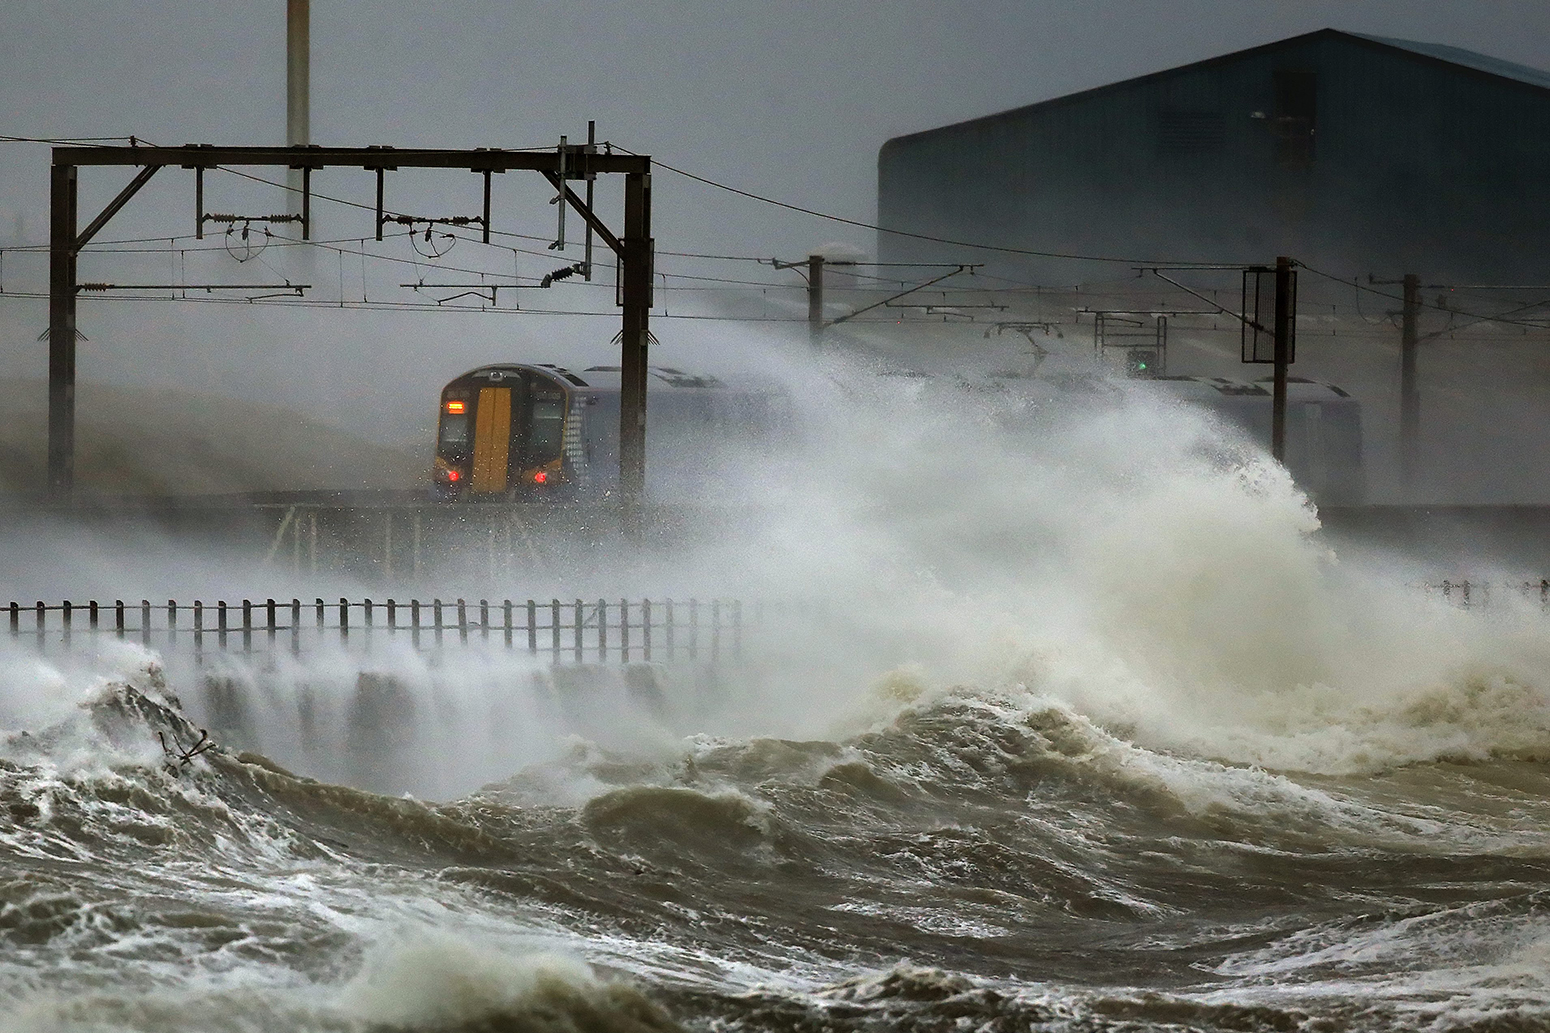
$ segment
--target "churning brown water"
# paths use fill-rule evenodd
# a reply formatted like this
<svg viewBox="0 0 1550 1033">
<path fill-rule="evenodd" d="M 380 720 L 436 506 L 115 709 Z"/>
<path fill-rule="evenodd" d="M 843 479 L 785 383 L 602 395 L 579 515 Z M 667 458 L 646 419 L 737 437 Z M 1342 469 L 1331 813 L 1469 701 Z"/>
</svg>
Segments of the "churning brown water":
<svg viewBox="0 0 1550 1033">
<path fill-rule="evenodd" d="M 533 673 L 495 659 L 392 675 L 413 688 L 416 732 L 386 751 L 318 718 L 325 684 L 358 685 L 360 658 L 317 658 L 311 670 L 242 672 L 255 701 L 248 725 L 184 764 L 165 753 L 198 741 L 203 684 L 171 662 L 129 648 L 58 668 L 18 653 L 0 662 L 0 999 L 3 1030 L 189 1033 L 484 1033 L 549 1030 L 1521 1030 L 1550 1028 L 1550 634 L 1537 606 L 1462 612 L 1405 586 L 1406 569 L 1352 569 L 1321 544 L 1315 515 L 1281 474 L 1254 455 L 1210 445 L 1206 424 L 1136 403 L 1029 446 L 997 420 L 857 419 L 858 409 L 893 414 L 920 400 L 891 387 L 847 400 L 847 432 L 771 496 L 806 500 L 758 529 L 759 558 L 701 557 L 766 592 L 823 596 L 825 616 L 771 637 L 747 669 L 720 671 L 714 694 L 662 672 L 661 697 L 646 704 L 605 686 L 568 700 L 537 692 Z M 290 728 L 305 696 L 313 732 L 333 745 L 310 754 Z M 417 795 L 376 795 L 340 781 Z"/>
</svg>

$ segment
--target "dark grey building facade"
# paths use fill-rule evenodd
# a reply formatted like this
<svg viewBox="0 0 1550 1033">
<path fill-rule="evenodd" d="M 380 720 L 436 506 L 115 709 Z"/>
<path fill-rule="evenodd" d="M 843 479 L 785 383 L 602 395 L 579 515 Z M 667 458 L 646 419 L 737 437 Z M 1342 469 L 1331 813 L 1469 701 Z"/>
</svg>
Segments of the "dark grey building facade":
<svg viewBox="0 0 1550 1033">
<path fill-rule="evenodd" d="M 1468 283 L 1550 283 L 1550 73 L 1443 46 L 1326 30 L 887 142 L 879 154 L 879 222 L 886 228 L 1005 247 L 1155 261 L 1266 262 L 1283 253 L 1342 275 L 1416 273 Z M 882 261 L 963 258 L 1020 265 L 1046 283 L 1090 282 L 1115 276 L 1115 267 L 1048 259 L 1019 259 L 882 233 L 878 245 Z"/>
</svg>

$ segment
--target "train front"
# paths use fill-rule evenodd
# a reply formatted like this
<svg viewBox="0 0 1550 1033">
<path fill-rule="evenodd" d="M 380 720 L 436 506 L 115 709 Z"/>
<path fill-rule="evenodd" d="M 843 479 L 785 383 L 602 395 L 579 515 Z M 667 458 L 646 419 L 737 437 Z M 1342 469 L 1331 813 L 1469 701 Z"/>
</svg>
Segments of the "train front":
<svg viewBox="0 0 1550 1033">
<path fill-rule="evenodd" d="M 564 452 L 569 393 L 558 372 L 526 366 L 483 367 L 463 375 L 446 385 L 441 393 L 436 450 L 432 475 L 432 496 L 441 501 L 503 500 L 508 501 L 558 500 L 569 496 L 571 478 Z"/>
</svg>

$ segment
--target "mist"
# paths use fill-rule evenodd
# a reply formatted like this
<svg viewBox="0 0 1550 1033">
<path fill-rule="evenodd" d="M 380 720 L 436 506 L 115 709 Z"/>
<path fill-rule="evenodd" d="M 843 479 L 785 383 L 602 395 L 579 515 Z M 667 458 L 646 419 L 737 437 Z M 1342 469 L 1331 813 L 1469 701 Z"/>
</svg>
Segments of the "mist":
<svg viewBox="0 0 1550 1033">
<path fill-rule="evenodd" d="M 658 6 L 648 17 L 607 4 L 513 7 L 468 1 L 427 8 L 393 3 L 316 4 L 312 37 L 313 139 L 337 145 L 540 146 L 582 138 L 589 118 L 607 139 L 722 183 L 867 222 L 875 221 L 877 148 L 889 137 L 1013 107 L 1321 27 L 1433 39 L 1544 67 L 1547 13 L 1532 3 L 1184 4 L 982 4 L 965 11 L 912 2 L 890 10 L 733 5 L 709 17 L 689 5 Z M 425 425 L 429 388 L 492 356 L 540 351 L 550 361 L 609 356 L 611 318 L 320 312 L 165 303 L 95 303 L 82 300 L 80 378 L 87 384 L 170 386 L 277 405 L 373 439 L 409 440 Z M 9 70 L 0 92 L 14 136 L 129 136 L 157 143 L 280 143 L 284 127 L 284 11 L 214 11 L 192 4 L 22 3 L 0 12 Z M 801 258 L 820 242 L 839 240 L 874 254 L 874 235 L 751 202 L 661 170 L 653 193 L 658 250 Z M 426 300 L 406 287 L 437 263 L 372 264 L 363 292 L 358 261 L 327 252 L 281 262 L 277 249 L 240 266 L 225 254 L 83 257 L 82 278 L 118 282 L 314 281 L 313 299 Z M 7 143 L 0 157 L 0 224 L 22 244 L 46 244 L 47 147 Z M 193 229 L 191 174 L 169 169 L 100 235 L 104 239 L 172 238 Z M 0 306 L 1 376 L 30 379 L 43 376 L 43 302 L 12 296 Z M 474 177 L 390 176 L 389 207 L 422 215 L 469 214 L 478 208 Z M 498 178 L 496 227 L 543 238 L 555 228 L 545 192 L 513 175 Z M 212 175 L 210 210 L 257 214 L 288 208 L 279 189 Z M 717 352 L 717 333 L 658 321 L 663 361 L 700 367 Z M 612 292 L 575 287 L 519 293 L 525 307 L 609 312 Z M 318 239 L 372 238 L 369 213 L 318 202 Z M 11 253 L 0 270 L 7 295 L 40 288 L 47 269 L 42 254 Z M 317 176 L 318 192 L 370 205 L 371 175 L 336 169 Z M 122 185 L 110 169 L 83 176 L 82 212 L 98 208 Z M 702 263 L 662 256 L 659 271 L 726 276 Z M 511 252 L 481 256 L 476 265 L 502 275 L 514 268 Z M 518 272 L 534 279 L 549 270 L 540 256 L 518 255 Z M 440 264 L 461 263 L 484 248 L 462 241 Z M 401 239 L 381 250 L 399 260 L 416 257 Z M 392 378 L 361 376 L 365 368 L 394 369 Z M 605 196 L 600 209 L 617 219 L 617 206 Z M 514 242 L 542 253 L 543 242 Z"/>
<path fill-rule="evenodd" d="M 441 387 L 485 364 L 619 365 L 615 264 L 600 244 L 588 279 L 574 212 L 561 245 L 551 188 L 529 172 L 493 176 L 491 244 L 479 240 L 480 178 L 461 171 L 389 171 L 380 242 L 371 172 L 333 167 L 313 175 L 313 244 L 300 244 L 280 169 L 208 170 L 202 239 L 189 169 L 163 169 L 80 257 L 76 490 L 69 504 L 45 499 L 48 139 L 278 144 L 283 130 L 284 6 L 25 2 L 4 7 L 0 202 L 0 595 L 15 622 L 0 642 L 0 1003 L 20 1030 L 156 1033 L 445 1033 L 449 1030 L 1371 1029 L 1540 1028 L 1550 1013 L 1543 889 L 1550 748 L 1547 369 L 1530 325 L 1466 321 L 1498 292 L 1424 312 L 1422 473 L 1400 478 L 1396 317 L 1372 283 L 1304 275 L 1293 372 L 1361 414 L 1363 495 L 1336 501 L 1225 406 L 1185 399 L 1256 392 L 1240 352 L 1239 269 L 1181 271 L 1184 294 L 1123 263 L 1053 285 L 971 252 L 926 269 L 879 264 L 876 155 L 883 141 L 1322 27 L 1433 40 L 1550 68 L 1550 13 L 1542 3 L 1420 2 L 783 5 L 313 3 L 312 139 L 325 145 L 544 148 L 586 136 L 653 157 L 651 364 L 766 387 L 790 414 L 777 433 L 676 439 L 674 461 L 652 461 L 638 533 L 618 503 L 430 501 Z M 679 606 L 673 653 L 662 608 L 652 655 L 601 630 L 642 600 Z M 553 606 L 543 640 L 441 615 L 528 611 Z M 122 188 L 124 169 L 82 169 L 83 224 Z M 1144 353 L 1117 352 L 1099 337 L 1099 310 L 1151 335 Z M 831 261 L 811 330 L 806 255 Z M 242 604 L 274 600 L 282 625 L 239 626 Z M 596 211 L 617 227 L 623 191 L 599 177 Z M 435 629 L 403 620 L 410 601 L 434 607 Z"/>
</svg>

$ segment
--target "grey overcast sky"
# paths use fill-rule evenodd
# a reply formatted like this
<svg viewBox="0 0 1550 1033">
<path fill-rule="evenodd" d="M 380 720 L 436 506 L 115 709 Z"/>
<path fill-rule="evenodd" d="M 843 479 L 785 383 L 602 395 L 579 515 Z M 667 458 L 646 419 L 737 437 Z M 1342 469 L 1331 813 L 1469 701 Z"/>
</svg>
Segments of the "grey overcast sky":
<svg viewBox="0 0 1550 1033">
<path fill-rule="evenodd" d="M 532 146 L 584 135 L 587 118 L 598 119 L 601 136 L 707 176 L 816 208 L 866 220 L 874 216 L 876 150 L 886 139 L 1327 26 L 1452 44 L 1539 67 L 1550 67 L 1550 5 L 1541 0 L 973 0 L 953 4 L 922 0 L 723 0 L 719 3 L 513 0 L 313 0 L 313 138 L 323 143 L 446 146 Z M 284 130 L 284 0 L 218 4 L 203 0 L 7 0 L 0 8 L 0 131 L 13 135 L 139 135 L 155 142 L 281 143 Z M 763 207 L 663 174 L 657 178 L 657 235 L 663 246 L 777 254 L 838 238 L 871 249 L 871 235 Z M 3 153 L 0 205 L 9 215 L 0 232 L 9 234 L 19 211 L 33 240 L 43 235 L 47 154 L 43 148 L 12 146 Z"/>
<path fill-rule="evenodd" d="M 867 222 L 875 216 L 876 151 L 889 138 L 1326 27 L 1448 43 L 1550 69 L 1550 4 L 1543 0 L 991 0 L 616 2 L 604 0 L 313 0 L 313 141 L 326 144 L 470 147 L 549 145 L 597 120 L 602 137 L 715 180 Z M 79 277 L 127 284 L 272 281 L 279 276 L 315 285 L 303 305 L 234 306 L 199 295 L 165 304 L 84 300 L 80 375 L 85 383 L 167 385 L 287 405 L 382 439 L 422 440 L 439 383 L 499 355 L 584 364 L 610 360 L 617 325 L 605 271 L 596 282 L 520 294 L 523 316 L 447 311 L 401 283 L 440 275 L 406 237 L 359 246 L 374 256 L 281 250 L 242 265 L 217 239 L 211 252 L 168 241 L 156 255 L 85 255 Z M 3 0 L 0 4 L 0 133 L 16 136 L 127 136 L 163 143 L 282 144 L 284 135 L 285 0 Z M 796 258 L 831 240 L 873 250 L 873 235 L 751 202 L 662 172 L 655 178 L 654 227 L 659 249 Z M 555 216 L 538 176 L 497 176 L 495 228 L 537 235 L 524 252 L 462 245 L 451 258 L 484 271 L 535 278 L 562 262 L 544 247 Z M 42 377 L 45 303 L 17 292 L 44 288 L 46 261 L 38 254 L 5 256 L 0 270 L 0 376 Z M 0 143 L 0 242 L 47 238 L 47 147 Z M 765 345 L 784 325 L 657 320 L 655 360 L 703 370 Z M 772 316 L 800 321 L 806 310 L 797 275 L 746 264 L 662 256 L 656 269 L 682 279 L 658 304 L 709 305 L 689 275 L 775 280 L 781 287 L 744 289 Z M 193 230 L 192 175 L 176 170 L 160 174 L 99 238 L 173 237 Z M 478 212 L 477 180 L 465 174 L 400 173 L 389 179 L 389 208 L 427 216 Z M 278 191 L 213 172 L 206 183 L 208 209 L 258 215 L 290 204 Z M 371 204 L 375 183 L 361 170 L 326 170 L 313 180 L 317 191 Z M 371 237 L 371 214 L 320 203 L 321 237 Z M 128 179 L 123 169 L 86 169 L 81 180 L 83 220 Z M 618 196 L 601 193 L 600 209 L 617 226 Z M 416 312 L 384 311 L 383 302 L 420 304 Z"/>
</svg>

